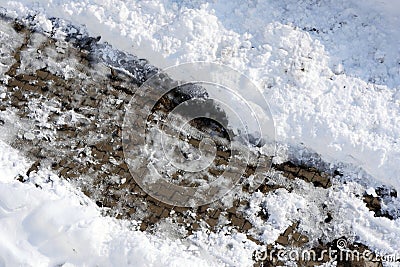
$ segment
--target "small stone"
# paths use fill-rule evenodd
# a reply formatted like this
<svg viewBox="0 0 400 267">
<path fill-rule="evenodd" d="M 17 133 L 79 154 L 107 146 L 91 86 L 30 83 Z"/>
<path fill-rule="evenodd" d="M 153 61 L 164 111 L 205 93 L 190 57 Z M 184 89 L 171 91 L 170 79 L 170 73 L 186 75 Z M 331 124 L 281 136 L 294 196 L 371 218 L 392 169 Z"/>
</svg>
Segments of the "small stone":
<svg viewBox="0 0 400 267">
<path fill-rule="evenodd" d="M 279 236 L 276 242 L 282 245 L 287 245 L 289 244 L 288 239 L 286 236 Z"/>
<path fill-rule="evenodd" d="M 251 223 L 247 221 L 246 221 L 242 228 L 243 231 L 246 231 L 251 229 L 252 227 Z"/>
</svg>

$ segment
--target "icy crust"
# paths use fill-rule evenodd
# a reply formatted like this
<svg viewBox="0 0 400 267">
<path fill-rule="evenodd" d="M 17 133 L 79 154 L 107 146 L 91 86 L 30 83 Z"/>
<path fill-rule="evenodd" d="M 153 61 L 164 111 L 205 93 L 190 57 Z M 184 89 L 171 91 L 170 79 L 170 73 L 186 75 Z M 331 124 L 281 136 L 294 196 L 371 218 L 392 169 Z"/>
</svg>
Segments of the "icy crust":
<svg viewBox="0 0 400 267">
<path fill-rule="evenodd" d="M 146 2 L 124 1 L 83 2 L 77 1 L 45 1 L 38 4 L 28 0 L 3 2 L 9 14 L 24 16 L 33 12 L 38 25 L 51 33 L 51 22 L 43 15 L 60 17 L 79 25 L 84 24 L 91 35 L 99 35 L 115 47 L 148 59 L 154 65 L 161 67 L 189 61 L 205 60 L 225 63 L 243 72 L 258 83 L 270 103 L 277 130 L 277 139 L 284 144 L 283 156 L 299 151 L 299 145 L 321 155 L 324 160 L 333 163 L 341 162 L 364 168 L 369 174 L 382 183 L 393 184 L 400 192 L 399 172 L 400 148 L 398 141 L 400 132 L 399 53 L 399 20 L 396 12 L 387 12 L 389 8 L 380 3 L 378 8 L 349 1 L 303 1 L 299 5 L 286 1 L 216 1 L 208 4 L 203 1 L 150 1 Z"/>
</svg>

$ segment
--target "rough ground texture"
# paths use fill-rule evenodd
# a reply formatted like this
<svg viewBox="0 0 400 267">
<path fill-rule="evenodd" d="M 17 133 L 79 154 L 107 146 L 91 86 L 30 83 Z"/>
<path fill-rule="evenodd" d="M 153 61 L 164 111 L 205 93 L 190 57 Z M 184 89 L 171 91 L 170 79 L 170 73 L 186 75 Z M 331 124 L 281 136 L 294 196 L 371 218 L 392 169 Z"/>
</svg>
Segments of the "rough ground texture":
<svg viewBox="0 0 400 267">
<path fill-rule="evenodd" d="M 163 204 L 145 193 L 136 183 L 125 162 L 122 146 L 122 125 L 126 106 L 133 94 L 148 77 L 157 70 L 145 61 L 116 51 L 116 58 L 106 57 L 105 52 L 109 47 L 97 44 L 98 39 L 81 36 L 77 33 L 56 38 L 34 31 L 20 23 L 2 18 L 1 27 L 12 27 L 15 34 L 21 37 L 19 46 L 10 57 L 1 59 L 7 70 L 0 83 L 5 89 L 5 95 L 0 103 L 0 131 L 8 132 L 9 142 L 35 162 L 28 172 L 17 177 L 21 182 L 34 181 L 36 172 L 43 168 L 51 168 L 62 177 L 71 181 L 100 206 L 104 208 L 105 215 L 141 221 L 140 229 L 144 231 L 156 231 L 156 225 L 167 219 L 181 228 L 179 234 L 185 237 L 200 228 L 218 231 L 224 226 L 231 226 L 232 231 L 238 231 L 247 234 L 248 238 L 261 244 L 259 229 L 252 224 L 247 216 L 250 194 L 245 180 L 254 173 L 254 166 L 247 166 L 242 182 L 233 192 L 233 198 L 229 201 L 193 208 L 181 208 Z M 290 192 L 293 188 L 291 183 L 277 183 L 277 177 L 284 177 L 290 180 L 301 179 L 312 185 L 323 189 L 331 186 L 331 177 L 340 173 L 329 174 L 310 166 L 288 162 L 273 166 L 266 174 L 266 181 L 257 189 L 263 193 L 271 192 L 283 187 Z M 290 247 L 309 247 L 309 239 L 306 234 L 299 231 L 299 223 L 295 222 L 276 240 L 275 244 L 269 244 L 269 249 L 279 246 Z M 156 108 L 158 112 L 168 112 L 175 104 L 173 99 L 190 98 L 191 94 L 187 92 L 177 92 L 163 99 Z M 379 216 L 388 216 L 381 208 L 381 199 L 384 195 L 397 193 L 382 191 L 382 196 L 375 197 L 365 194 L 365 204 Z M 217 155 L 213 168 L 207 170 L 208 175 L 218 176 L 218 167 L 225 165 L 229 158 L 229 152 L 221 149 Z M 338 261 L 336 266 L 381 266 L 380 262 L 348 261 Z M 205 132 L 210 123 L 198 121 L 191 126 Z M 335 246 L 336 240 L 316 246 L 316 252 Z M 274 261 L 255 262 L 256 265 L 278 265 L 279 261 L 274 254 Z M 268 220 L 268 210 L 263 209 L 256 216 L 262 220 Z M 327 206 L 321 208 L 327 210 L 325 222 L 328 227 L 332 217 Z M 199 141 L 195 136 L 188 139 L 189 145 L 196 146 Z M 353 244 L 353 248 L 363 252 L 367 247 L 361 244 Z M 15 121 L 9 121 L 2 115 L 15 113 Z M 314 266 L 317 262 L 298 262 L 303 266 Z M 119 69 L 129 67 L 129 75 Z M 220 137 L 224 137 L 224 132 L 220 129 Z M 319 264 L 330 259 L 323 258 Z"/>
</svg>

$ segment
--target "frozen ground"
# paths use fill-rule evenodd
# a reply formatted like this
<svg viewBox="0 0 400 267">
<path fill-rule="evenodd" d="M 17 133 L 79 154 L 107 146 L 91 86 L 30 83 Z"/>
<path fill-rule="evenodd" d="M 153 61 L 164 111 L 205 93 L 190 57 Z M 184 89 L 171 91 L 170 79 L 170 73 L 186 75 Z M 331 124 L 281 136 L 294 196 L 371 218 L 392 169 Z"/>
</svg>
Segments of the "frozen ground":
<svg viewBox="0 0 400 267">
<path fill-rule="evenodd" d="M 265 242 L 272 242 L 293 220 L 302 219 L 305 230 L 319 236 L 312 228 L 320 215 L 312 213 L 314 203 L 327 201 L 338 206 L 336 228 L 325 234 L 331 237 L 353 234 L 354 238 L 383 253 L 399 252 L 400 234 L 399 219 L 376 218 L 354 195 L 382 184 L 392 185 L 400 192 L 400 146 L 399 142 L 400 132 L 400 3 L 369 1 L 362 3 L 355 1 L 304 1 L 294 4 L 290 1 L 184 1 L 170 1 L 157 2 L 86 1 L 0 1 L 8 14 L 23 17 L 35 11 L 37 24 L 45 31 L 51 31 L 50 17 L 61 17 L 77 25 L 85 25 L 91 35 L 101 35 L 102 39 L 121 49 L 151 60 L 152 64 L 159 67 L 190 61 L 204 60 L 224 63 L 240 70 L 256 82 L 269 101 L 276 125 L 279 148 L 277 161 L 292 158 L 308 160 L 315 151 L 325 161 L 341 168 L 344 176 L 331 190 L 319 192 L 300 183 L 294 192 L 280 191 L 273 194 L 253 196 L 252 203 L 266 202 L 271 212 L 270 223 L 251 222 L 265 231 Z M 2 142 L 0 201 L 2 240 L 9 240 L 0 244 L 0 265 L 9 265 L 22 259 L 28 264 L 56 265 L 65 263 L 93 265 L 104 261 L 110 264 L 141 264 L 136 261 L 142 259 L 142 266 L 148 266 L 161 261 L 167 265 L 181 265 L 184 261 L 196 262 L 200 265 L 224 264 L 251 265 L 251 254 L 256 245 L 250 241 L 240 244 L 244 236 L 229 237 L 199 234 L 195 245 L 166 240 L 139 232 L 127 230 L 126 223 L 102 217 L 94 204 L 51 173 L 41 173 L 42 180 L 50 175 L 54 181 L 53 187 L 40 190 L 29 184 L 21 184 L 12 180 L 16 174 L 28 166 L 18 153 Z M 210 250 L 206 244 L 218 244 L 218 249 Z M 392 209 L 399 209 L 398 203 L 394 202 Z M 226 244 L 231 244 L 232 251 L 228 252 Z M 307 218 L 299 209 L 311 216 Z M 6 57 L 1 64 L 8 64 Z"/>
<path fill-rule="evenodd" d="M 0 170 L 2 174 L 0 182 L 0 235 L 2 241 L 0 245 L 0 266 L 129 266 L 176 266 L 189 265 L 194 266 L 217 265 L 217 258 L 206 254 L 198 247 L 188 242 L 173 241 L 154 236 L 138 231 L 129 231 L 129 223 L 107 217 L 102 217 L 98 208 L 93 202 L 51 173 L 40 173 L 38 179 L 52 179 L 52 185 L 42 191 L 31 184 L 23 184 L 12 179 L 25 164 L 24 158 L 18 155 L 18 152 L 2 142 L 0 144 L 1 152 L 0 157 L 1 161 Z M 244 265 L 249 264 L 248 259 L 255 247 L 254 243 L 247 248 L 243 248 L 236 257 L 241 256 L 240 262 Z M 240 236 L 238 241 L 232 240 L 227 240 L 223 238 L 218 239 L 221 244 L 240 241 Z"/>
<path fill-rule="evenodd" d="M 331 163 L 345 163 L 354 165 L 353 169 L 362 168 L 377 181 L 393 185 L 400 191 L 400 183 L 398 179 L 400 154 L 399 130 L 400 34 L 399 4 L 370 1 L 363 5 L 352 1 L 302 1 L 295 5 L 292 1 L 213 1 L 209 3 L 202 1 L 146 1 L 142 2 L 104 1 L 43 1 L 39 4 L 34 1 L 3 1 L 3 6 L 19 15 L 32 13 L 32 9 L 41 12 L 35 19 L 44 30 L 51 30 L 51 24 L 45 17 L 60 17 L 79 25 L 85 25 L 91 35 L 99 35 L 106 41 L 118 48 L 148 59 L 154 66 L 163 67 L 185 62 L 203 60 L 221 62 L 242 71 L 258 84 L 269 101 L 275 121 L 278 141 L 283 143 L 282 150 L 283 156 L 305 150 L 316 152 Z"/>
</svg>

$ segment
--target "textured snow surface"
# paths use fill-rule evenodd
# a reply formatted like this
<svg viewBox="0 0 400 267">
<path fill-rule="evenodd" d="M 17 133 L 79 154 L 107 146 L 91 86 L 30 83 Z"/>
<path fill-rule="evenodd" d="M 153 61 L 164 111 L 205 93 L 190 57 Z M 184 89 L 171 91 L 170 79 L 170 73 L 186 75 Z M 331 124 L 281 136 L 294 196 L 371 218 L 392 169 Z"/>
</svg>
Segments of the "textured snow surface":
<svg viewBox="0 0 400 267">
<path fill-rule="evenodd" d="M 0 6 L 6 8 L 8 14 L 23 17 L 35 11 L 37 23 L 45 31 L 51 31 L 50 17 L 61 17 L 77 25 L 85 25 L 91 35 L 98 35 L 117 48 L 150 60 L 154 66 L 163 67 L 185 62 L 203 60 L 224 63 L 241 71 L 255 81 L 269 102 L 275 121 L 282 160 L 290 154 L 301 158 L 304 151 L 316 152 L 327 162 L 340 165 L 345 164 L 345 176 L 350 180 L 364 181 L 372 187 L 381 183 L 392 184 L 400 192 L 400 3 L 396 1 L 293 1 L 288 0 L 278 1 L 190 1 L 167 0 L 163 1 L 106 1 L 44 0 L 39 2 L 30 0 L 12 1 L 0 0 Z M 223 235 L 200 233 L 192 237 L 190 244 L 129 230 L 128 223 L 102 217 L 94 204 L 49 172 L 40 174 L 37 179 L 46 181 L 41 191 L 30 184 L 21 184 L 11 180 L 27 166 L 23 157 L 3 143 L 0 144 L 0 236 L 7 241 L 0 244 L 0 266 L 21 262 L 32 265 L 85 264 L 150 266 L 155 265 L 181 266 L 189 262 L 194 265 L 217 265 L 222 264 L 242 266 L 251 265 L 251 254 L 255 247 L 252 242 L 242 243 L 243 236 L 227 237 Z M 359 184 L 351 182 L 344 185 L 336 184 L 333 189 L 321 192 L 305 185 L 290 193 L 284 190 L 265 195 L 252 195 L 254 210 L 263 202 L 271 212 L 268 223 L 251 221 L 264 230 L 264 240 L 271 243 L 293 220 L 302 219 L 304 230 L 316 237 L 322 235 L 313 228 L 322 215 L 317 213 L 317 204 L 326 200 L 332 205 L 337 205 L 335 226 L 331 233 L 322 233 L 332 238 L 353 233 L 356 239 L 377 250 L 389 254 L 400 250 L 400 221 L 374 217 L 362 201 L 351 196 L 364 193 Z M 1 140 L 6 140 L 7 134 L 0 133 Z M 8 50 L 15 44 L 8 44 Z"/>
<path fill-rule="evenodd" d="M 118 48 L 148 59 L 158 68 L 185 62 L 202 60 L 219 62 L 230 65 L 246 74 L 257 83 L 269 101 L 276 124 L 277 140 L 287 146 L 282 153 L 296 153 L 301 147 L 320 154 L 324 160 L 333 163 L 347 163 L 363 169 L 377 180 L 394 186 L 400 191 L 399 171 L 400 151 L 399 137 L 400 133 L 400 30 L 399 5 L 386 1 L 368 1 L 364 4 L 353 1 L 302 1 L 298 3 L 291 1 L 202 1 L 64 1 L 10 1 L 1 0 L 3 6 L 16 15 L 26 15 L 34 10 L 42 12 L 35 17 L 44 30 L 51 30 L 51 22 L 44 17 L 60 17 L 79 25 L 84 24 L 92 35 L 99 35 L 106 41 Z"/>
<path fill-rule="evenodd" d="M 252 266 L 251 254 L 257 247 L 254 243 L 246 239 L 246 235 L 226 236 L 222 233 L 210 236 L 200 233 L 189 241 L 184 241 L 152 235 L 138 231 L 132 230 L 136 222 L 128 222 L 102 216 L 99 209 L 91 200 L 75 189 L 67 182 L 60 179 L 50 171 L 39 171 L 33 179 L 35 185 L 40 185 L 41 189 L 37 188 L 33 183 L 24 184 L 12 179 L 24 166 L 24 158 L 19 155 L 17 151 L 0 141 L 0 174 L 0 236 L 2 241 L 0 245 L 0 266 L 147 266 L 219 266 L 225 264 L 240 266 Z M 207 248 L 206 244 L 218 244 L 217 249 L 212 249 L 212 245 Z M 231 248 L 228 244 L 235 244 Z"/>
</svg>

